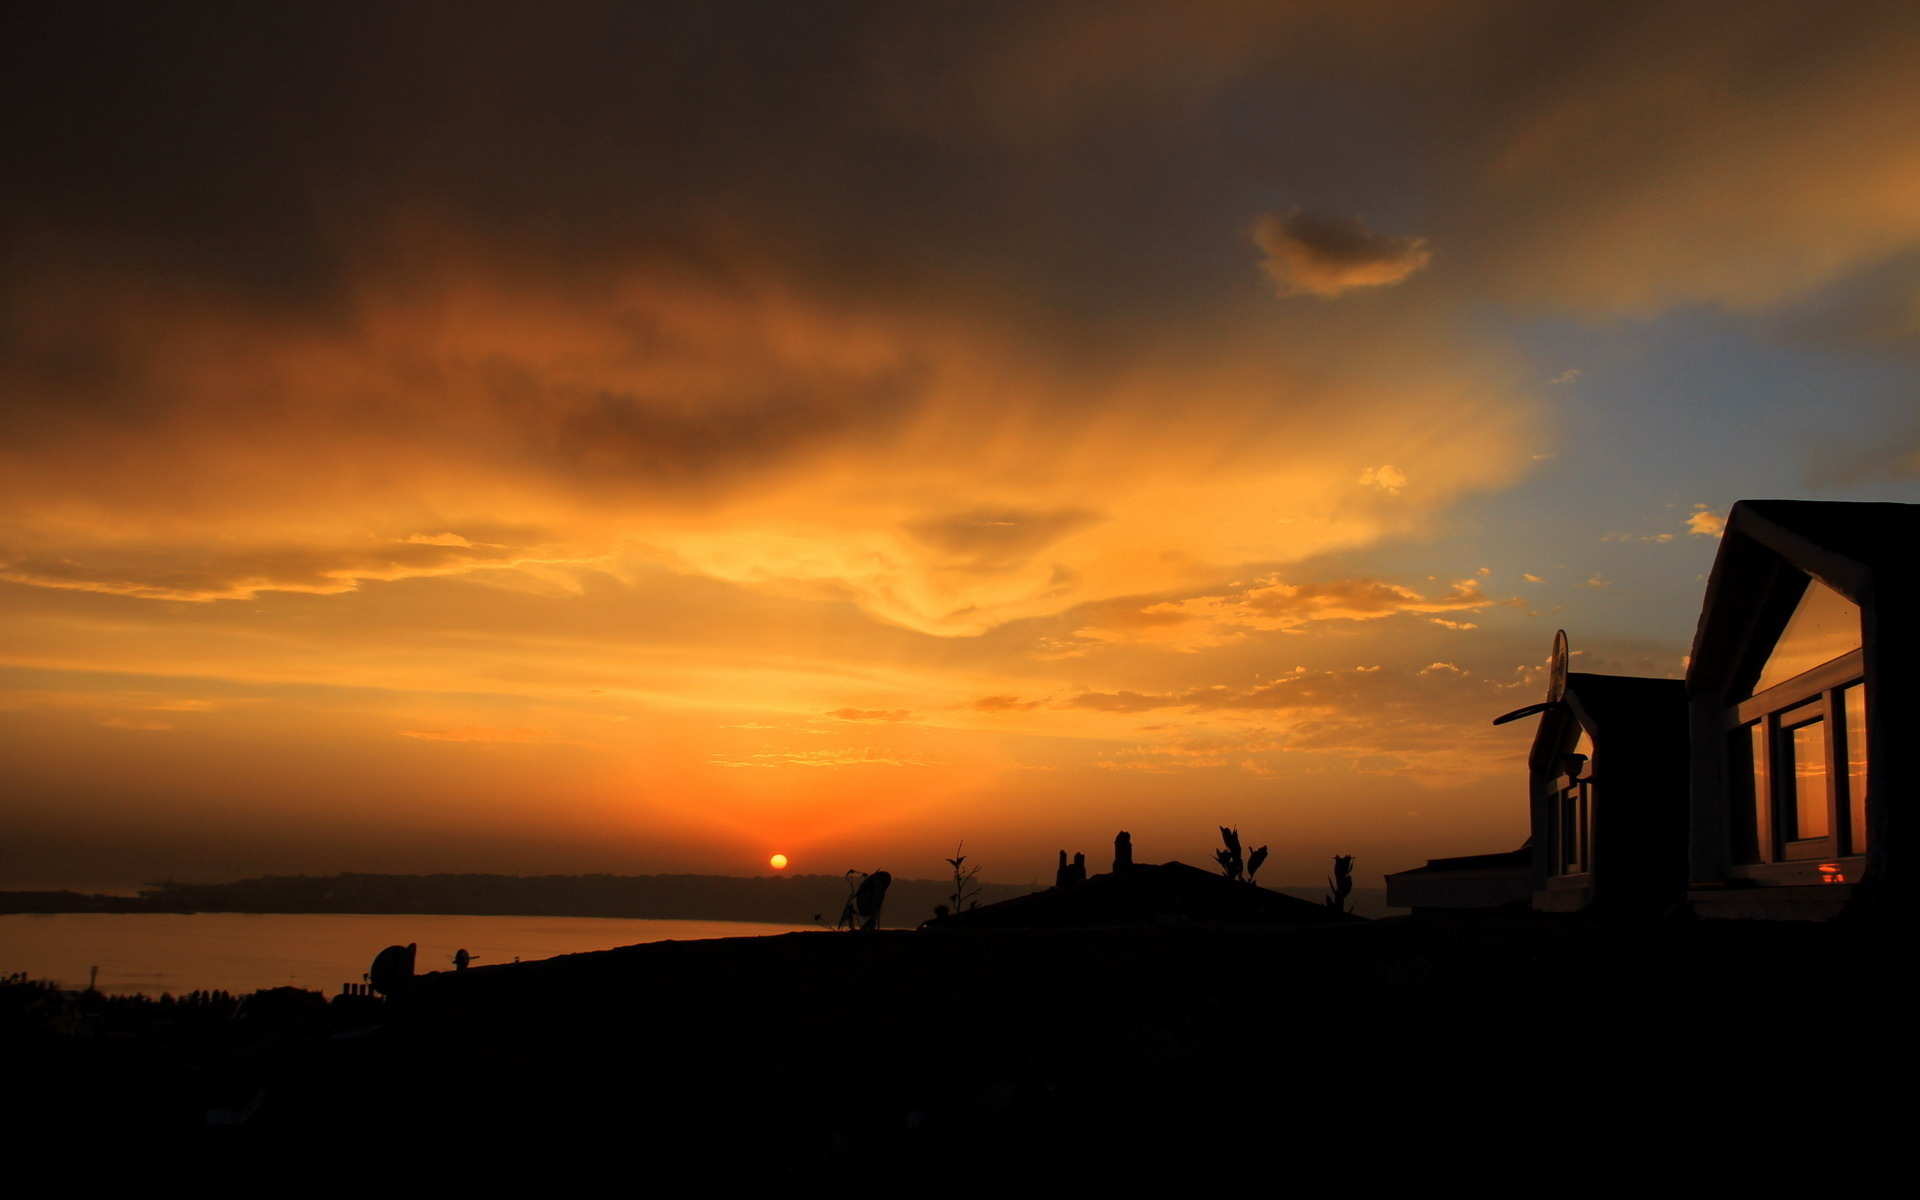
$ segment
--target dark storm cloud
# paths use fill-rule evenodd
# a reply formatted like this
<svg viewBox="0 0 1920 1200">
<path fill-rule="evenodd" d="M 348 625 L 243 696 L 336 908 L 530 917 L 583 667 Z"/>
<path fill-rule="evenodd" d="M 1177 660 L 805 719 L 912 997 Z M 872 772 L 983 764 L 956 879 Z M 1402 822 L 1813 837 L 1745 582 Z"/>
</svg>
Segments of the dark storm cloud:
<svg viewBox="0 0 1920 1200">
<path fill-rule="evenodd" d="M 890 5 L 658 4 L 575 3 L 540 7 L 487 4 L 42 5 L 13 21 L 3 58 L 9 125 L 0 156 L 8 180 L 7 253 L 14 263 L 58 270 L 77 259 L 330 318 L 363 273 L 436 269 L 407 238 L 408 222 L 456 228 L 497 254 L 553 264 L 585 279 L 663 258 L 700 271 L 774 260 L 870 288 L 917 287 L 928 257 L 958 263 L 983 253 L 1017 213 L 980 154 L 906 128 L 880 94 L 907 29 L 931 17 Z"/>
<path fill-rule="evenodd" d="M 328 295 L 355 253 L 375 250 L 392 205 L 441 209 L 465 225 L 534 241 L 578 259 L 688 242 L 673 220 L 733 179 L 770 166 L 783 142 L 812 140 L 807 127 L 833 106 L 836 38 L 796 9 L 681 5 L 576 5 L 538 11 L 515 5 L 237 5 L 222 7 L 47 5 L 17 24 L 6 61 L 12 133 L 5 148 L 17 239 L 15 250 L 58 249 L 61 238 L 78 235 L 154 269 L 204 274 L 271 298 L 312 301 Z"/>
<path fill-rule="evenodd" d="M 809 474 L 832 503 L 768 499 L 795 544 L 873 514 L 844 551 L 768 566 L 768 539 L 683 559 L 715 574 L 858 575 L 892 618 L 1033 608 L 1143 590 L 1159 567 L 1121 544 L 1142 539 L 1215 561 L 1276 562 L 1317 547 L 1306 521 L 1242 537 L 1199 517 L 1284 486 L 1301 509 L 1360 522 L 1339 536 L 1358 541 L 1525 470 L 1527 406 L 1499 347 L 1456 315 L 1490 298 L 1609 310 L 1682 300 L 1759 305 L 1920 235 L 1908 198 L 1920 164 L 1898 126 L 1914 100 L 1901 7 L 1756 4 L 1736 24 L 1711 11 L 1650 4 L 1179 5 L 1117 1 L 1099 6 L 749 3 L 54 5 L 15 7 L 0 59 L 9 122 L 0 136 L 0 392 L 0 515 L 45 524 L 30 552 L 125 536 L 162 515 L 239 522 L 327 510 L 328 545 L 406 511 L 630 528 L 639 508 L 710 511 Z M 1246 230 L 1264 211 L 1270 266 L 1283 287 L 1325 294 L 1405 277 L 1433 241 L 1448 267 L 1366 305 L 1258 304 Z M 1473 396 L 1474 427 L 1446 446 L 1407 433 L 1441 396 Z M 1359 504 L 1350 481 L 1382 467 L 1418 485 Z M 945 592 L 1027 568 L 992 595 Z M 1241 488 L 1203 501 L 1180 476 Z"/>
<path fill-rule="evenodd" d="M 1072 282 L 1183 290 L 1205 245 L 1179 233 L 1116 257 L 1114 235 L 1243 196 L 1234 225 L 1277 203 L 1348 213 L 1367 192 L 1407 186 L 1421 173 L 1460 184 L 1460 209 L 1435 213 L 1506 243 L 1484 261 L 1545 274 L 1602 272 L 1608 254 L 1558 218 L 1602 211 L 1623 194 L 1650 202 L 1630 262 L 1686 244 L 1751 245 L 1748 208 L 1769 228 L 1793 200 L 1860 192 L 1856 162 L 1899 115 L 1907 6 L 1753 3 L 1732 23 L 1716 7 L 1655 4 L 1385 4 L 1340 14 L 1319 5 L 1115 3 L 1022 6 L 750 3 L 30 5 L 12 7 L 4 59 L 7 257 L 16 265 L 101 256 L 126 269 L 217 284 L 257 302 L 335 313 L 348 280 L 371 264 L 403 270 L 409 248 L 392 244 L 396 208 L 457 225 L 488 243 L 588 272 L 654 256 L 713 267 L 759 253 L 863 289 L 979 288 L 1070 328 L 1089 314 L 1059 311 Z M 1300 215 L 1278 241 L 1324 267 L 1382 259 L 1367 234 Z M 1776 169 L 1744 149 L 1768 136 L 1809 153 L 1787 190 L 1753 186 Z M 1814 230 L 1760 253 L 1789 263 Z M 1692 254 L 1673 259 L 1683 275 L 1723 273 Z M 1141 170 L 1140 137 L 1153 143 L 1154 177 Z"/>
<path fill-rule="evenodd" d="M 717 404 L 690 410 L 658 397 L 600 390 L 578 395 L 536 387 L 532 399 L 522 396 L 526 426 L 544 426 L 548 439 L 542 457 L 578 483 L 597 489 L 698 487 L 775 466 L 829 440 L 862 441 L 889 430 L 914 415 L 918 394 L 914 373 L 908 371 L 869 378 L 769 379 L 766 390 L 731 404 Z"/>
<path fill-rule="evenodd" d="M 1372 232 L 1359 219 L 1326 216 L 1295 209 L 1265 215 L 1253 226 L 1252 237 L 1265 254 L 1261 265 L 1283 296 L 1306 295 L 1330 297 L 1352 289 L 1395 285 L 1427 265 L 1432 256 L 1423 237 L 1387 237 Z"/>
</svg>

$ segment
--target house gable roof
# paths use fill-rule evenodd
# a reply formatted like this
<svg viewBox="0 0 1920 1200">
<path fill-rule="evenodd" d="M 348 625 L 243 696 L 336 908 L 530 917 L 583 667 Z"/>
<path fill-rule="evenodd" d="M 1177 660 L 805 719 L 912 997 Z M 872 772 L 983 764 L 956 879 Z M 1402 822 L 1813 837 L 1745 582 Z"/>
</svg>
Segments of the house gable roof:
<svg viewBox="0 0 1920 1200">
<path fill-rule="evenodd" d="M 1731 511 L 1708 583 L 1688 669 L 1688 688 L 1723 688 L 1748 660 L 1760 641 L 1778 634 L 1799 595 L 1799 576 L 1811 576 L 1862 607 L 1872 605 L 1877 589 L 1907 586 L 1914 547 L 1920 543 L 1920 505 L 1784 500 L 1739 501 Z"/>
<path fill-rule="evenodd" d="M 1627 747 L 1684 744 L 1687 726 L 1684 680 L 1573 672 L 1568 674 L 1562 702 L 1548 706 L 1543 712 L 1529 754 L 1529 765 L 1538 772 L 1547 768 L 1570 740 L 1569 723 L 1575 723 L 1592 734 L 1596 746 Z"/>
</svg>

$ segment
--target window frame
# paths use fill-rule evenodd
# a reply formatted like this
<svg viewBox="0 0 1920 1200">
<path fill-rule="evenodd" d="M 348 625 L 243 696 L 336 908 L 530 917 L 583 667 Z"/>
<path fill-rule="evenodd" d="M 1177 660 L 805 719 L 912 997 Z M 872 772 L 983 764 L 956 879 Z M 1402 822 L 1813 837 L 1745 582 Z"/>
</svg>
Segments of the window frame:
<svg viewBox="0 0 1920 1200">
<path fill-rule="evenodd" d="M 1550 875 L 1557 877 L 1568 877 L 1590 873 L 1592 856 L 1591 837 L 1591 807 L 1590 778 L 1562 771 L 1550 784 L 1550 812 L 1552 853 Z"/>
<path fill-rule="evenodd" d="M 1857 648 L 1728 707 L 1723 727 L 1728 737 L 1741 734 L 1751 743 L 1753 729 L 1764 729 L 1765 763 L 1736 755 L 1730 766 L 1745 766 L 1746 821 L 1752 834 L 1757 858 L 1732 864 L 1735 868 L 1854 859 L 1865 853 L 1865 831 L 1854 828 L 1847 749 L 1846 688 L 1864 684 L 1864 649 Z M 1791 731 L 1816 720 L 1821 722 L 1826 760 L 1825 778 L 1827 833 L 1821 837 L 1787 840 L 1796 804 L 1791 771 Z"/>
</svg>

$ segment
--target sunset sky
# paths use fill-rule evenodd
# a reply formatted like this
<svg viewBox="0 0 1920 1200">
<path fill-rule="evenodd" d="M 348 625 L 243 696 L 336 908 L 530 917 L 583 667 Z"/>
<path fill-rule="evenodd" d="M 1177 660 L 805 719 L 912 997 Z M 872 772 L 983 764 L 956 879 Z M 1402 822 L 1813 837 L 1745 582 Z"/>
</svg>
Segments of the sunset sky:
<svg viewBox="0 0 1920 1200">
<path fill-rule="evenodd" d="M 1167 3 L 79 4 L 10 7 L 0 151 L 0 886 L 97 886 L 334 870 L 760 874 L 777 851 L 798 871 L 936 877 L 959 839 L 993 881 L 1049 880 L 1059 847 L 1104 865 L 1114 830 L 1131 829 L 1140 859 L 1205 862 L 1220 823 L 1271 847 L 1270 882 L 1319 882 L 1333 854 L 1357 854 L 1362 886 L 1434 856 L 1514 848 L 1526 836 L 1524 754 L 1533 729 L 1489 720 L 1539 698 L 1553 630 L 1567 629 L 1580 670 L 1678 676 L 1724 513 L 1741 497 L 1920 501 L 1920 10 L 1910 3 Z"/>
</svg>

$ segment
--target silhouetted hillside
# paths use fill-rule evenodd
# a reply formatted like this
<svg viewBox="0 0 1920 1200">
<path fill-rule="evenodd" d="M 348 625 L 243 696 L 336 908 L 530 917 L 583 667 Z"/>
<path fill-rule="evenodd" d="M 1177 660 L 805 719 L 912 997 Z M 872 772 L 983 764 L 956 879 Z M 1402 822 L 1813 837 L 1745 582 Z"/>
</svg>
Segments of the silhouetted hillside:
<svg viewBox="0 0 1920 1200">
<path fill-rule="evenodd" d="M 79 893 L 69 890 L 56 891 L 22 891 L 0 892 L 0 913 L 23 913 L 42 914 L 65 913 L 120 913 L 154 911 L 145 899 L 121 896 Z"/>
</svg>

